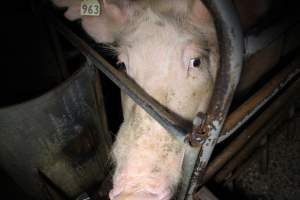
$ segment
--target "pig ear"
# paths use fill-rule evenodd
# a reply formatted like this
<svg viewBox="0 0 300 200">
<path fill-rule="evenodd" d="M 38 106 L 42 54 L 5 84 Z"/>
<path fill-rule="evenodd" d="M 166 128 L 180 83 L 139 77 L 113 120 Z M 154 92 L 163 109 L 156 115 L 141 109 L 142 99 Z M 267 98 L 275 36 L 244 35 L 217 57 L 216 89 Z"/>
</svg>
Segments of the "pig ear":
<svg viewBox="0 0 300 200">
<path fill-rule="evenodd" d="M 81 0 L 51 0 L 59 7 L 69 7 L 65 13 L 65 17 L 70 20 L 82 19 L 82 25 L 84 29 L 96 42 L 103 43 L 110 43 L 115 41 L 120 33 L 123 27 L 127 24 L 129 16 L 128 17 L 129 10 L 129 6 L 126 6 L 126 0 L 124 0 L 118 5 L 109 2 L 109 0 L 98 0 L 101 1 L 102 9 L 100 16 L 80 16 L 80 8 Z"/>
<path fill-rule="evenodd" d="M 83 27 L 90 36 L 98 42 L 101 43 L 111 43 L 118 39 L 122 30 L 128 22 L 129 20 L 129 7 L 110 3 L 106 0 L 103 0 L 103 11 L 100 16 L 95 17 L 85 16 L 82 17 L 82 25 Z"/>
<path fill-rule="evenodd" d="M 201 25 L 211 25 L 213 22 L 212 18 L 208 10 L 204 4 L 201 0 L 194 0 L 193 2 L 191 11 L 190 16 L 191 20 L 194 24 Z"/>
<path fill-rule="evenodd" d="M 65 15 L 66 18 L 72 21 L 76 20 L 81 18 L 80 11 L 80 0 L 52 0 L 53 3 L 58 7 L 67 8 L 67 9 L 64 15 Z"/>
</svg>

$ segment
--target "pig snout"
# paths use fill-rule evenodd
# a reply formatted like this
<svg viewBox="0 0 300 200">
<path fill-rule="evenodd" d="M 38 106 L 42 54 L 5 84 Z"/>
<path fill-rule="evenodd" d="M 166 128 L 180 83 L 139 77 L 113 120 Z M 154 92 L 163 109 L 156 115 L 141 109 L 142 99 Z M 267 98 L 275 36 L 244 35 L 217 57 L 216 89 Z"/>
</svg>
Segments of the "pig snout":
<svg viewBox="0 0 300 200">
<path fill-rule="evenodd" d="M 184 152 L 183 144 L 173 138 L 156 122 L 145 115 L 138 117 L 134 117 L 125 122 L 120 129 L 116 143 L 113 150 L 113 155 L 116 162 L 116 170 L 113 179 L 113 188 L 110 193 L 109 196 L 111 200 L 166 200 L 170 199 L 179 181 L 180 177 Z"/>
<path fill-rule="evenodd" d="M 172 197 L 171 196 L 169 192 L 165 194 L 155 194 L 148 192 L 137 192 L 139 193 L 131 194 L 123 194 L 123 193 L 114 197 L 111 197 L 110 195 L 110 199 L 115 200 L 167 200 Z"/>
<path fill-rule="evenodd" d="M 152 171 L 147 174 L 140 173 L 139 171 L 131 171 L 124 174 L 116 174 L 116 180 L 114 183 L 114 187 L 109 194 L 110 200 L 166 200 L 170 199 L 172 195 L 172 191 L 171 187 L 172 183 L 168 177 L 154 177 L 156 176 Z M 149 168 L 149 166 L 144 166 L 145 168 Z"/>
<path fill-rule="evenodd" d="M 150 184 L 155 185 L 153 184 L 159 185 L 158 187 L 138 189 L 137 188 L 133 186 L 134 189 L 130 191 L 126 191 L 122 190 L 122 186 L 116 186 L 109 194 L 110 199 L 113 200 L 167 200 L 171 198 L 172 194 L 171 190 L 169 189 L 167 185 L 169 184 L 167 180 L 162 180 L 158 181 L 156 180 L 152 180 L 152 184 L 150 181 Z"/>
</svg>

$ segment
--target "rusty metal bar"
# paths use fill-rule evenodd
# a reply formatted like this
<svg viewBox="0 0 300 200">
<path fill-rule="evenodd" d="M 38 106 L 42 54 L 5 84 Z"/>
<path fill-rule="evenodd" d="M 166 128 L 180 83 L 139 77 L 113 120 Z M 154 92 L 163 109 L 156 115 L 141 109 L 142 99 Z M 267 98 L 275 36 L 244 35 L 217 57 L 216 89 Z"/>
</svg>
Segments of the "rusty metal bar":
<svg viewBox="0 0 300 200">
<path fill-rule="evenodd" d="M 300 22 L 294 19 L 296 18 L 286 17 L 275 24 L 263 29 L 259 31 L 255 29 L 248 33 L 245 38 L 245 57 L 248 58 L 250 57 L 259 51 L 263 49 L 269 45 L 274 41 L 283 35 L 291 28 L 296 24 Z"/>
<path fill-rule="evenodd" d="M 210 163 L 208 168 L 204 177 L 204 181 L 202 182 L 205 182 L 210 179 L 213 175 L 223 167 L 226 162 L 227 162 L 251 140 L 255 134 L 255 132 L 261 128 L 265 124 L 266 124 L 271 117 L 277 114 L 278 109 L 282 108 L 282 107 L 286 102 L 292 98 L 294 93 L 300 90 L 300 79 L 299 79 L 291 85 L 284 94 L 277 98 L 272 105 L 268 107 L 264 113 L 259 116 L 251 125 L 234 140 Z"/>
<path fill-rule="evenodd" d="M 282 91 L 285 86 L 290 83 L 293 78 L 300 74 L 300 58 L 296 58 L 296 60 L 285 68 L 278 74 L 268 83 L 261 89 L 257 92 L 244 103 L 229 115 L 225 122 L 221 135 L 218 140 L 218 144 L 229 137 L 246 122 L 265 105 L 271 100 L 273 99 L 275 95 Z"/>
<path fill-rule="evenodd" d="M 120 88 L 124 92 L 129 96 L 140 106 L 166 129 L 170 133 L 179 140 L 183 142 L 186 136 L 186 130 L 184 130 L 189 128 L 189 123 L 182 119 L 178 116 L 173 113 L 163 106 L 149 95 L 129 77 L 125 74 L 121 72 L 116 69 L 109 63 L 98 53 L 93 49 L 83 40 L 75 34 L 61 22 L 51 13 L 49 13 L 54 25 L 58 31 L 60 33 L 72 44 L 83 54 L 87 57 L 89 61 L 93 63 L 94 66 L 102 72 Z"/>
</svg>

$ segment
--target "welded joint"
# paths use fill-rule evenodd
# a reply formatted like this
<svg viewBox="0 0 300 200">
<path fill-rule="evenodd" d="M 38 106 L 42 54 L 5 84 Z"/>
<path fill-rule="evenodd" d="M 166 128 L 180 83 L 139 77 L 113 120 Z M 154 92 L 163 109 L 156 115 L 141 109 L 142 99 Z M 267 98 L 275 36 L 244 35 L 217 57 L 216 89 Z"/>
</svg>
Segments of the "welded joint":
<svg viewBox="0 0 300 200">
<path fill-rule="evenodd" d="M 216 124 L 220 124 L 223 120 L 223 115 L 220 113 L 218 117 L 220 118 L 213 120 L 211 124 L 208 124 L 208 119 L 209 117 L 207 113 L 205 113 L 199 112 L 193 121 L 193 127 L 194 127 L 192 132 L 187 135 L 189 144 L 193 147 L 199 147 L 203 146 L 210 137 L 208 136 L 212 135 L 210 133 L 214 130 L 218 129 L 216 126 Z"/>
<path fill-rule="evenodd" d="M 193 127 L 194 127 L 191 133 L 188 134 L 188 138 L 189 144 L 193 147 L 198 147 L 203 145 L 207 139 L 208 137 L 208 132 L 205 126 L 207 119 L 207 113 L 199 112 L 193 121 Z"/>
</svg>

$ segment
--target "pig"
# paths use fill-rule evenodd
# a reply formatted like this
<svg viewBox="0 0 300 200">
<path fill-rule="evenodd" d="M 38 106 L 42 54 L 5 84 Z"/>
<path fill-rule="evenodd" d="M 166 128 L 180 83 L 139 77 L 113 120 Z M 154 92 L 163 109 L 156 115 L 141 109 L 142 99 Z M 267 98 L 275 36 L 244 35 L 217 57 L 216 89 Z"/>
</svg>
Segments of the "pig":
<svg viewBox="0 0 300 200">
<path fill-rule="evenodd" d="M 126 73 L 151 96 L 161 104 L 183 119 L 192 121 L 198 112 L 206 112 L 212 94 L 219 64 L 218 46 L 216 33 L 212 18 L 203 3 L 199 0 L 103 0 L 101 16 L 80 16 L 80 1 L 74 0 L 52 0 L 57 7 L 66 7 L 65 17 L 71 20 L 81 20 L 82 27 L 96 42 L 109 44 L 113 43 L 118 45 L 111 45 L 112 49 L 117 52 L 118 60 L 126 66 Z M 110 200 L 119 200 L 123 199 L 132 200 L 167 200 L 172 198 L 181 180 L 182 167 L 186 144 L 175 139 L 157 122 L 127 96 L 122 93 L 122 104 L 124 120 L 118 132 L 112 151 L 112 158 L 115 164 L 115 170 L 113 178 L 113 188 L 109 194 Z"/>
</svg>

